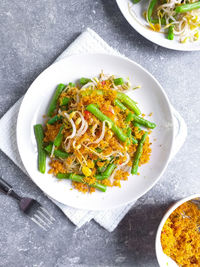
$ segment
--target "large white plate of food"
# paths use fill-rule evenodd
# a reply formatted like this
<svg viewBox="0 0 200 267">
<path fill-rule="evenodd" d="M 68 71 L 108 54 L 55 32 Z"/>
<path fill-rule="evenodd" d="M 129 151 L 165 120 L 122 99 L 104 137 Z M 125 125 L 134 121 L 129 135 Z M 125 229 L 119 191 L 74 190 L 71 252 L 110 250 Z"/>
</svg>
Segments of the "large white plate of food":
<svg viewBox="0 0 200 267">
<path fill-rule="evenodd" d="M 103 54 L 91 54 L 70 57 L 52 65 L 47 69 L 35 80 L 26 93 L 20 108 L 17 124 L 17 139 L 20 156 L 27 171 L 32 179 L 47 195 L 64 204 L 81 209 L 96 210 L 108 209 L 129 203 L 137 199 L 151 189 L 163 173 L 168 163 L 173 143 L 173 135 L 174 129 L 170 104 L 166 95 L 161 86 L 151 74 L 133 61 L 120 57 Z"/>
<path fill-rule="evenodd" d="M 146 38 L 151 41 L 161 46 L 171 49 L 185 51 L 191 51 L 200 50 L 199 32 L 200 22 L 200 1 L 192 0 L 150 0 L 146 1 L 142 0 L 116 0 L 117 3 L 122 13 L 131 26 L 138 32 Z"/>
</svg>

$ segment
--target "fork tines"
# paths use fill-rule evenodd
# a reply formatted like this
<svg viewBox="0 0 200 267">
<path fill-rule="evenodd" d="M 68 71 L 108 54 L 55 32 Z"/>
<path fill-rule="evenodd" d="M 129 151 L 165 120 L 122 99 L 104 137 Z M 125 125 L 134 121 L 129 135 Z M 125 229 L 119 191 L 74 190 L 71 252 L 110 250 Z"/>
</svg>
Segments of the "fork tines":
<svg viewBox="0 0 200 267">
<path fill-rule="evenodd" d="M 50 228 L 50 226 L 55 220 L 55 218 L 49 214 L 49 213 L 46 209 L 41 206 L 38 206 L 37 209 L 36 208 L 34 212 L 30 217 L 33 222 L 34 222 L 44 230 L 47 231 L 47 228 Z"/>
</svg>

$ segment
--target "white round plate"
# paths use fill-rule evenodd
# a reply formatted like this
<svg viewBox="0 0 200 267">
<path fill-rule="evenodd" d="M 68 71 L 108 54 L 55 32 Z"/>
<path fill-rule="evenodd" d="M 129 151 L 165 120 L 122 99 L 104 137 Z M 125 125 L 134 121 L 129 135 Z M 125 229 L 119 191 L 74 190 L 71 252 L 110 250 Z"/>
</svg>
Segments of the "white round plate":
<svg viewBox="0 0 200 267">
<path fill-rule="evenodd" d="M 190 42 L 184 43 L 180 43 L 177 37 L 174 38 L 174 40 L 168 40 L 165 35 L 164 33 L 155 32 L 148 28 L 148 24 L 143 15 L 144 11 L 146 11 L 148 7 L 149 1 L 141 0 L 139 3 L 135 4 L 132 3 L 131 0 L 116 0 L 117 3 L 119 8 L 126 19 L 129 23 L 136 31 L 149 40 L 159 45 L 170 49 L 184 51 L 191 51 L 200 50 L 200 41 Z"/>
<path fill-rule="evenodd" d="M 17 126 L 17 139 L 20 155 L 24 165 L 28 173 L 34 182 L 47 194 L 54 199 L 64 204 L 81 209 L 96 210 L 110 209 L 128 203 L 137 199 L 149 190 L 156 182 L 162 174 L 167 165 L 171 151 L 173 140 L 173 130 L 174 130 L 170 105 L 166 95 L 162 88 L 152 75 L 140 66 L 132 61 L 119 57 L 102 54 L 92 54 L 88 55 L 72 56 L 54 64 L 45 70 L 33 83 L 28 90 L 21 105 L 18 117 Z M 41 174 L 37 168 L 37 148 L 33 130 L 33 126 L 38 123 L 43 123 L 43 116 L 46 112 L 49 103 L 56 87 L 60 83 L 66 83 L 73 82 L 83 77 L 93 77 L 99 74 L 102 70 L 107 74 L 115 74 L 121 77 L 129 77 L 132 85 L 142 85 L 141 89 L 135 90 L 129 94 L 133 99 L 137 101 L 142 113 L 147 114 L 153 113 L 152 117 L 146 117 L 158 124 L 151 134 L 152 152 L 150 162 L 139 168 L 140 176 L 134 176 L 130 175 L 128 181 L 123 181 L 121 188 L 116 187 L 108 188 L 107 193 L 97 192 L 90 194 L 84 194 L 72 189 L 71 181 L 59 181 L 50 174 Z"/>
</svg>

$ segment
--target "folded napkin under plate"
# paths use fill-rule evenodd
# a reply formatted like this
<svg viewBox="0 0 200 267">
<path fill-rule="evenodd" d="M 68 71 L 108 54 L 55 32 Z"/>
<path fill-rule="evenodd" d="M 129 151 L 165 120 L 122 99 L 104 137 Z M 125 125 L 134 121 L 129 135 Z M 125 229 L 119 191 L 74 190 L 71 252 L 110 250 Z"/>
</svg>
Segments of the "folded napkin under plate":
<svg viewBox="0 0 200 267">
<path fill-rule="evenodd" d="M 103 211 L 93 211 L 81 210 L 70 207 L 62 204 L 50 198 L 64 213 L 77 227 L 80 227 L 86 223 L 93 219 L 103 227 L 109 231 L 113 231 L 122 219 L 134 204 L 133 202 L 121 207 L 109 210 Z M 27 174 L 22 162 L 17 148 L 16 133 L 16 125 L 18 112 L 22 101 L 23 97 L 17 101 L 0 120 L 0 141 L 0 149 L 21 169 Z M 117 51 L 112 48 L 101 38 L 94 31 L 90 29 L 86 29 L 56 60 L 56 62 L 66 57 L 73 55 L 93 53 L 104 53 L 123 56 Z M 181 147 L 186 139 L 187 133 L 187 128 L 185 123 L 183 119 L 177 111 L 172 107 L 173 117 L 175 129 L 175 140 L 173 149 L 171 155 L 171 160 Z"/>
</svg>

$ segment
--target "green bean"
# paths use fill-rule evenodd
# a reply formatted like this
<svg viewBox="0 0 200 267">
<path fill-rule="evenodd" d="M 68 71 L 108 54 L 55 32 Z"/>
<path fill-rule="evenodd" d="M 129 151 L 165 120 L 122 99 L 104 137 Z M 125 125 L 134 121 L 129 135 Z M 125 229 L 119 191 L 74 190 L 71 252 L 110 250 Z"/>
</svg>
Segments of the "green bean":
<svg viewBox="0 0 200 267">
<path fill-rule="evenodd" d="M 115 80 L 114 78 L 114 83 L 116 86 L 124 84 L 124 82 L 123 78 L 116 78 Z"/>
<path fill-rule="evenodd" d="M 115 124 L 110 118 L 105 115 L 93 104 L 89 104 L 86 108 L 86 110 L 87 110 L 93 114 L 95 116 L 101 121 L 103 122 L 104 121 L 109 121 L 111 124 L 111 129 L 115 134 L 118 138 L 119 140 L 125 142 L 127 140 L 127 136 L 123 133 L 122 129 L 115 125 Z"/>
<path fill-rule="evenodd" d="M 128 147 L 131 143 L 131 140 L 130 140 L 132 137 L 131 132 L 131 128 L 127 128 L 126 134 L 128 138 L 127 141 L 127 142 Z"/>
<path fill-rule="evenodd" d="M 55 110 L 57 105 L 57 101 L 60 95 L 66 86 L 63 84 L 59 84 L 57 87 L 55 92 L 51 100 L 50 104 L 48 108 L 47 114 L 50 118 L 52 116 Z"/>
<path fill-rule="evenodd" d="M 160 24 L 161 22 L 161 25 L 166 25 L 166 19 L 164 18 L 160 18 L 160 20 L 158 19 L 153 19 L 152 17 L 153 11 L 155 7 L 156 3 L 157 5 L 157 0 L 151 0 L 147 11 L 147 18 L 148 22 L 149 22 L 153 24 Z"/>
<path fill-rule="evenodd" d="M 129 112 L 125 120 L 127 123 L 131 122 L 133 119 L 132 114 L 133 113 Z"/>
<path fill-rule="evenodd" d="M 53 124 L 58 121 L 62 119 L 62 116 L 59 116 L 57 115 L 52 118 L 48 120 L 47 124 Z"/>
<path fill-rule="evenodd" d="M 130 127 L 127 127 L 127 132 L 126 133 L 129 138 L 131 137 L 131 133 L 132 131 Z"/>
<path fill-rule="evenodd" d="M 96 181 L 93 185 L 88 185 L 95 188 L 99 190 L 99 191 L 106 192 L 107 187 L 105 185 L 97 183 Z"/>
<path fill-rule="evenodd" d="M 168 31 L 167 39 L 169 40 L 173 40 L 174 38 L 174 27 L 175 26 L 171 25 L 168 30 Z"/>
<path fill-rule="evenodd" d="M 156 124 L 145 119 L 141 117 L 137 116 L 134 114 L 133 115 L 133 120 L 138 123 L 148 128 L 153 129 L 156 127 Z"/>
<path fill-rule="evenodd" d="M 129 116 L 129 118 L 132 117 L 131 120 L 132 120 L 146 127 L 147 128 L 154 129 L 156 126 L 156 124 L 144 119 L 144 118 L 137 116 L 134 114 L 130 112 L 127 116 L 126 120 Z M 132 115 L 129 115 L 130 114 Z"/>
<path fill-rule="evenodd" d="M 119 101 L 121 100 L 115 99 L 114 104 L 120 108 L 121 110 L 125 111 L 127 108 Z"/>
<path fill-rule="evenodd" d="M 130 145 L 130 140 L 131 140 L 133 144 L 137 144 L 138 142 L 133 136 L 131 133 L 129 141 L 128 140 L 127 145 Z"/>
<path fill-rule="evenodd" d="M 68 104 L 70 100 L 71 99 L 67 97 L 63 97 L 60 105 L 63 106 L 64 105 L 68 105 Z"/>
<path fill-rule="evenodd" d="M 105 171 L 101 174 L 104 176 L 105 176 L 109 177 L 112 173 L 116 167 L 117 166 L 113 163 L 111 164 L 109 164 Z"/>
<path fill-rule="evenodd" d="M 160 20 L 158 19 L 153 19 L 152 17 L 153 11 L 157 2 L 157 0 L 151 0 L 151 1 L 148 8 L 147 13 L 147 18 L 148 22 L 152 23 L 153 24 L 160 24 L 161 22 L 161 25 L 166 25 L 166 19 L 164 18 L 160 18 Z"/>
<path fill-rule="evenodd" d="M 103 172 L 105 171 L 106 167 L 102 166 L 104 167 L 97 167 L 98 172 L 102 173 Z"/>
<path fill-rule="evenodd" d="M 43 141 L 44 137 L 43 128 L 41 124 L 36 124 L 38 125 L 34 125 L 34 132 L 37 144 L 38 154 L 38 168 L 41 173 L 45 173 L 46 167 L 46 154 L 44 150 L 43 149 Z"/>
<path fill-rule="evenodd" d="M 133 144 L 137 144 L 138 142 L 132 135 L 131 138 Z"/>
<path fill-rule="evenodd" d="M 66 159 L 69 155 L 69 153 L 59 150 L 57 150 L 55 149 L 53 154 L 54 154 L 55 157 Z M 53 144 L 49 144 L 49 145 L 45 147 L 45 149 L 50 155 L 53 147 Z"/>
<path fill-rule="evenodd" d="M 84 85 L 91 81 L 91 79 L 82 77 L 79 81 L 81 85 Z"/>
<path fill-rule="evenodd" d="M 70 82 L 68 86 L 73 87 L 77 86 L 75 84 L 75 83 Z"/>
<path fill-rule="evenodd" d="M 142 125 L 134 121 L 133 124 L 133 126 L 138 128 L 139 131 L 141 131 L 141 128 L 140 128 Z"/>
<path fill-rule="evenodd" d="M 135 112 L 134 113 L 137 115 L 140 115 L 141 113 L 135 102 L 136 101 L 134 101 L 128 96 L 123 93 L 119 92 L 117 92 L 117 98 L 126 106 L 131 110 Z"/>
<path fill-rule="evenodd" d="M 59 147 L 61 144 L 63 136 L 62 132 L 64 128 L 64 126 L 63 124 L 60 128 L 60 129 L 54 141 L 54 143 L 55 147 Z"/>
<path fill-rule="evenodd" d="M 158 0 L 151 0 L 148 7 L 147 14 L 147 18 L 150 23 L 155 23 L 155 20 L 152 19 L 152 16 L 154 8 L 157 3 Z"/>
<path fill-rule="evenodd" d="M 130 139 L 131 135 L 131 128 L 127 128 L 127 137 L 129 137 Z"/>
<path fill-rule="evenodd" d="M 83 183 L 83 178 L 85 177 L 81 175 L 77 175 L 72 173 L 59 173 L 55 176 L 59 179 L 69 179 L 76 182 L 80 182 Z"/>
<path fill-rule="evenodd" d="M 113 164 L 109 164 L 104 172 L 100 174 L 95 175 L 95 178 L 98 180 L 103 180 L 109 178 L 116 167 L 116 165 L 112 163 Z"/>
<path fill-rule="evenodd" d="M 146 138 L 148 134 L 146 131 L 145 133 L 142 137 L 137 147 L 137 148 L 133 161 L 131 172 L 131 174 L 135 174 L 136 175 L 137 173 L 139 162 L 140 159 L 142 154 L 143 148 L 144 143 Z"/>
<path fill-rule="evenodd" d="M 176 6 L 175 12 L 178 13 L 182 13 L 194 10 L 195 9 L 199 9 L 200 7 L 200 1 L 192 3 L 188 4 L 184 4 L 177 7 Z"/>
<path fill-rule="evenodd" d="M 85 176 L 79 175 L 78 175 L 70 173 L 66 174 L 60 173 L 58 175 L 57 173 L 57 178 L 60 179 L 69 179 L 76 182 L 85 183 L 84 180 L 83 181 L 84 177 Z M 105 192 L 107 188 L 105 185 L 97 183 L 96 181 L 95 183 L 90 185 L 91 184 L 86 183 L 87 184 L 91 187 L 93 187 L 103 192 Z"/>
</svg>

